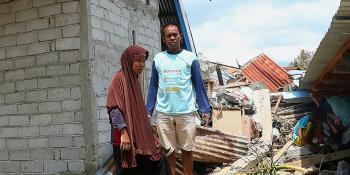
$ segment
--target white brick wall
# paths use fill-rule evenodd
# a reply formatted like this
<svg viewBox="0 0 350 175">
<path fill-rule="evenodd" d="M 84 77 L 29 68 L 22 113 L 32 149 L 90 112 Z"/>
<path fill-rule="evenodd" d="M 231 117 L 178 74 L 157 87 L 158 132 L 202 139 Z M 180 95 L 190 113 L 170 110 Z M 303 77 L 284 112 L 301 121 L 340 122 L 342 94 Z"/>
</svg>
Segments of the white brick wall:
<svg viewBox="0 0 350 175">
<path fill-rule="evenodd" d="M 46 174 L 62 174 L 66 173 L 83 174 L 92 162 L 88 162 L 85 150 L 87 143 L 84 139 L 84 129 L 91 129 L 96 134 L 98 142 L 96 146 L 95 155 L 101 165 L 112 153 L 110 142 L 110 128 L 105 107 L 106 95 L 109 82 L 113 73 L 120 68 L 119 58 L 122 52 L 132 41 L 131 30 L 136 31 L 136 42 L 150 51 L 151 57 L 160 50 L 158 21 L 157 14 L 149 14 L 144 17 L 143 12 L 150 13 L 146 8 L 136 12 L 122 0 L 91 0 L 91 15 L 81 16 L 80 3 L 76 0 L 14 0 L 5 2 L 0 5 L 0 124 L 1 128 L 0 137 L 0 174 Z M 93 54 L 88 67 L 91 68 L 89 75 L 81 71 L 86 69 L 84 62 L 88 58 L 81 58 L 80 49 L 88 43 L 82 43 L 80 20 L 89 16 L 91 21 L 91 30 Z M 91 128 L 83 128 L 84 117 L 82 97 L 88 95 L 96 99 L 95 106 L 89 115 L 94 116 L 97 127 L 97 132 Z M 81 84 L 86 84 L 93 90 L 93 94 L 88 94 L 82 88 Z M 156 2 L 155 7 L 159 6 Z"/>
</svg>

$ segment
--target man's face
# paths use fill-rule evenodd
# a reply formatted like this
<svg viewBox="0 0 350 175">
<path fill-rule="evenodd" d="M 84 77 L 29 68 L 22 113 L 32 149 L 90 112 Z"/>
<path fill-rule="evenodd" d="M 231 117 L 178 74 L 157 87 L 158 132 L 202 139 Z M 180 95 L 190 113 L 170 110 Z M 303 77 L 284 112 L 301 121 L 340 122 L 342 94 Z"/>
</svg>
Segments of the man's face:
<svg viewBox="0 0 350 175">
<path fill-rule="evenodd" d="M 177 27 L 172 25 L 168 26 L 164 29 L 164 35 L 163 40 L 167 46 L 168 50 L 169 51 L 176 52 L 181 50 L 181 46 L 180 44 L 182 37 L 182 36 L 179 31 Z"/>
<path fill-rule="evenodd" d="M 133 72 L 137 75 L 141 74 L 145 66 L 146 56 L 145 54 L 140 54 L 142 55 L 137 55 L 135 59 L 132 64 L 132 68 Z"/>
</svg>

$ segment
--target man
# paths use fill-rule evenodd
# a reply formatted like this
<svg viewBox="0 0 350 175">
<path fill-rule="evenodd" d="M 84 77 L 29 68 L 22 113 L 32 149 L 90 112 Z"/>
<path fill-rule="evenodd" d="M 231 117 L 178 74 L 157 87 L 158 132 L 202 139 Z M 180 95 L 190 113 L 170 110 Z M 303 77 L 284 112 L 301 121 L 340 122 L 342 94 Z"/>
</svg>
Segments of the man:
<svg viewBox="0 0 350 175">
<path fill-rule="evenodd" d="M 198 103 L 199 110 L 205 121 L 209 123 L 209 118 L 211 111 L 200 71 L 200 66 L 196 55 L 191 52 L 181 49 L 182 34 L 179 32 L 179 28 L 174 24 L 168 24 L 163 27 L 162 40 L 167 45 L 167 50 L 156 55 L 153 62 L 151 79 L 148 94 L 147 104 L 146 107 L 149 115 L 151 116 L 155 108 L 157 115 L 156 121 L 158 134 L 161 142 L 165 149 L 169 150 L 168 154 L 168 158 L 171 168 L 172 174 L 175 175 L 176 160 L 174 151 L 181 149 L 184 171 L 184 175 L 192 175 L 193 157 L 192 152 L 195 146 L 194 143 L 196 129 L 195 114 L 197 110 L 196 105 Z"/>
</svg>

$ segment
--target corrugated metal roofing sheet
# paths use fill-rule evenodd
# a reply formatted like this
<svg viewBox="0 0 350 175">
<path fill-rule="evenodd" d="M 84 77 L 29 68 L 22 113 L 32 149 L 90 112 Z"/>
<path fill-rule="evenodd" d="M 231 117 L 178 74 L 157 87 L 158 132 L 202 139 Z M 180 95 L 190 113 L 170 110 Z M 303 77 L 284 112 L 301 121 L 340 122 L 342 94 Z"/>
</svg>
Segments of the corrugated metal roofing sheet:
<svg viewBox="0 0 350 175">
<path fill-rule="evenodd" d="M 310 63 L 303 79 L 301 82 L 301 87 L 306 89 L 310 89 L 314 87 L 316 82 L 321 76 L 325 71 L 332 61 L 336 56 L 337 52 L 339 52 L 350 40 L 350 0 L 341 0 L 340 5 L 335 15 L 332 20 L 331 24 L 326 34 L 320 43 Z"/>
<path fill-rule="evenodd" d="M 242 67 L 242 72 L 243 74 L 249 81 L 254 82 L 260 82 L 266 85 L 270 92 L 278 92 L 279 89 L 284 87 L 284 85 L 291 83 L 291 81 L 287 72 L 281 67 L 274 62 L 274 61 L 264 54 L 261 54 L 247 63 Z"/>
</svg>

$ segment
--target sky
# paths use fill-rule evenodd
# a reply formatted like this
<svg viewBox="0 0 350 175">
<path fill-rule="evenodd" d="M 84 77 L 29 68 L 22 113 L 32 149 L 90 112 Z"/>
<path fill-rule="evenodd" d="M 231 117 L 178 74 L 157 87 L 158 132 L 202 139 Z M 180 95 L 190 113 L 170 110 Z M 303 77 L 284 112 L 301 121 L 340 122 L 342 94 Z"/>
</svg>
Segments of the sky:
<svg viewBox="0 0 350 175">
<path fill-rule="evenodd" d="M 287 66 L 299 54 L 301 49 L 305 49 L 309 51 L 315 51 L 330 26 L 331 21 L 339 6 L 341 0 L 210 0 L 182 0 L 190 25 L 197 52 L 202 54 L 205 59 L 216 62 L 233 66 L 236 66 L 236 59 L 242 65 L 251 59 L 263 53 L 282 66 Z"/>
</svg>

